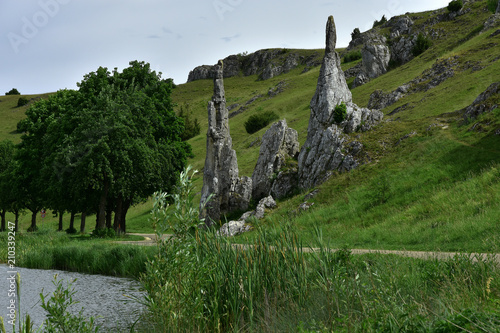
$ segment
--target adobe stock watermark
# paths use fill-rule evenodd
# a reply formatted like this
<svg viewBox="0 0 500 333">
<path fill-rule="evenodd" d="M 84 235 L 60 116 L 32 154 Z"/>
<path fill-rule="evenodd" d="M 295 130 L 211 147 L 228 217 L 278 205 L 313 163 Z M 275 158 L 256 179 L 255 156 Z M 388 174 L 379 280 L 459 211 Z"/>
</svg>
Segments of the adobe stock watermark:
<svg viewBox="0 0 500 333">
<path fill-rule="evenodd" d="M 39 0 L 38 3 L 40 9 L 30 17 L 23 16 L 21 19 L 22 25 L 19 33 L 9 32 L 7 36 L 13 50 L 16 54 L 20 52 L 20 46 L 27 43 L 38 35 L 39 31 L 49 23 L 51 18 L 53 18 L 59 13 L 61 6 L 67 4 L 72 0 Z"/>
<path fill-rule="evenodd" d="M 218 15 L 220 20 L 224 22 L 224 17 L 225 13 L 234 11 L 236 7 L 238 7 L 244 1 L 242 0 L 216 0 L 213 2 L 213 6 Z"/>
<path fill-rule="evenodd" d="M 384 14 L 387 19 L 388 19 L 394 16 L 400 15 L 402 11 L 401 1 L 399 0 L 389 0 L 385 9 L 383 9 L 376 11 L 371 11 L 371 15 L 374 19 L 375 20 L 380 20 Z M 373 22 L 367 22 L 364 32 L 372 28 L 373 24 Z"/>
</svg>

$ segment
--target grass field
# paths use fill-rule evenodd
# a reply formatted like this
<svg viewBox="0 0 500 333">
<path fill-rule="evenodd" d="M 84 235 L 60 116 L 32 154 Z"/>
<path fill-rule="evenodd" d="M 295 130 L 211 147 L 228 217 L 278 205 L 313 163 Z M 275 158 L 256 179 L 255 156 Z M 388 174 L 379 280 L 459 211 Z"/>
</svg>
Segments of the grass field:
<svg viewBox="0 0 500 333">
<path fill-rule="evenodd" d="M 371 93 L 377 89 L 389 92 L 421 75 L 438 61 L 458 56 L 458 63 L 453 69 L 455 74 L 434 88 L 408 95 L 384 110 L 385 120 L 372 131 L 352 135 L 362 142 L 370 162 L 349 173 L 336 175 L 319 187 L 319 194 L 311 201 L 315 204 L 308 212 L 299 212 L 297 208 L 303 202 L 305 193 L 280 201 L 276 209 L 268 212 L 265 219 L 255 223 L 256 228 L 290 223 L 296 226 L 305 240 L 310 240 L 315 228 L 319 227 L 334 246 L 346 246 L 357 248 L 430 250 L 456 250 L 489 252 L 500 239 L 500 226 L 497 221 L 500 214 L 499 194 L 500 136 L 494 134 L 500 125 L 500 112 L 497 110 L 478 119 L 464 122 L 458 110 L 467 106 L 492 83 L 500 81 L 500 62 L 498 58 L 499 36 L 489 37 L 495 28 L 480 34 L 478 28 L 488 17 L 485 0 L 467 4 L 471 12 L 454 20 L 445 20 L 432 27 L 440 34 L 433 42 L 431 48 L 411 61 L 352 91 L 354 102 L 366 107 Z M 304 72 L 304 67 L 300 66 L 290 72 L 262 82 L 257 76 L 225 78 L 227 105 L 240 104 L 235 110 L 256 96 L 260 96 L 241 113 L 230 119 L 230 131 L 238 159 L 240 176 L 251 176 L 259 153 L 259 141 L 267 128 L 250 135 L 244 130 L 244 123 L 251 115 L 265 111 L 273 111 L 298 131 L 300 144 L 305 141 L 310 110 L 309 103 L 315 91 L 319 70 L 318 66 Z M 205 158 L 207 122 L 207 104 L 213 93 L 213 80 L 200 80 L 177 86 L 172 95 L 174 102 L 187 107 L 201 124 L 201 134 L 189 140 L 195 157 L 188 161 L 195 169 L 202 170 Z M 18 96 L 0 96 L 0 138 L 19 142 L 20 134 L 15 132 L 17 122 L 22 119 L 25 107 L 16 108 Z M 128 232 L 154 232 L 149 218 L 152 202 L 148 201 L 131 208 L 127 216 Z M 435 13 L 427 12 L 410 15 L 417 26 L 425 26 Z M 49 228 L 57 228 L 57 219 L 48 214 L 44 220 L 39 219 L 39 225 Z M 284 91 L 274 97 L 267 96 L 268 91 L 279 84 L 285 85 Z M 289 50 L 307 56 L 317 54 L 322 55 L 323 50 Z M 20 220 L 23 231 L 29 226 L 30 216 L 26 212 Z M 244 242 L 254 237 L 255 233 L 233 239 L 237 242 Z M 394 109 L 407 104 L 411 107 L 390 117 Z M 202 186 L 202 173 L 193 182 L 199 191 Z M 359 63 L 341 64 L 344 70 Z M 89 217 L 86 224 L 92 229 L 94 221 Z M 397 144 L 407 134 L 413 135 Z M 500 103 L 499 97 L 489 103 Z M 69 214 L 65 219 L 65 229 L 68 224 Z"/>
</svg>

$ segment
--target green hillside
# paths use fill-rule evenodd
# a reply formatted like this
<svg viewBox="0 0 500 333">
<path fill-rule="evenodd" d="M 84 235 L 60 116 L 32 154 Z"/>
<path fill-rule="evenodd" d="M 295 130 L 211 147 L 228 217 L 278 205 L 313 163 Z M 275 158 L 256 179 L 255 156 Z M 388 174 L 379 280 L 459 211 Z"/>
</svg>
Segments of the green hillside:
<svg viewBox="0 0 500 333">
<path fill-rule="evenodd" d="M 500 129 L 500 113 L 499 108 L 476 119 L 464 120 L 460 110 L 471 104 L 490 84 L 500 81 L 500 35 L 491 36 L 499 27 L 482 32 L 483 24 L 492 14 L 486 10 L 487 1 L 467 2 L 468 14 L 430 24 L 433 19 L 444 14 L 446 10 L 409 14 L 417 27 L 436 31 L 438 36 L 423 54 L 362 86 L 352 89 L 354 103 L 366 107 L 373 91 L 380 89 L 387 93 L 423 75 L 436 64 L 453 59 L 453 75 L 431 89 L 419 89 L 384 109 L 384 121 L 369 132 L 351 134 L 364 144 L 368 162 L 352 172 L 336 175 L 318 188 L 320 192 L 308 202 L 315 204 L 306 212 L 297 210 L 307 193 L 302 193 L 281 202 L 264 220 L 254 223 L 256 228 L 288 223 L 295 225 L 307 241 L 318 226 L 333 247 L 348 246 L 354 248 L 490 251 L 499 251 L 500 235 L 500 135 L 494 133 Z M 287 73 L 262 81 L 256 76 L 236 76 L 224 80 L 228 106 L 238 104 L 230 113 L 244 106 L 244 111 L 230 118 L 230 131 L 238 159 L 240 176 L 251 176 L 259 153 L 259 142 L 268 127 L 250 135 L 245 132 L 244 123 L 251 115 L 265 111 L 273 111 L 298 131 L 300 144 L 305 141 L 310 112 L 309 103 L 315 91 L 320 66 L 307 69 L 302 65 Z M 199 80 L 176 86 L 172 98 L 178 105 L 187 107 L 201 124 L 201 134 L 189 140 L 195 154 L 189 164 L 202 171 L 205 159 L 207 122 L 207 104 L 213 93 L 213 80 Z M 1 96 L 0 101 L 0 139 L 20 140 L 14 126 L 23 116 L 24 108 L 16 108 L 18 96 Z M 128 217 L 128 232 L 153 231 L 148 222 L 150 202 L 131 208 Z M 286 50 L 306 56 L 322 55 L 323 50 Z M 273 97 L 267 92 L 279 86 L 283 91 Z M 235 239 L 242 242 L 253 236 L 251 232 Z M 342 65 L 345 70 L 358 64 L 360 60 Z M 499 104 L 499 95 L 488 100 L 489 104 Z M 201 191 L 202 176 L 194 182 Z M 27 227 L 29 216 L 24 216 L 21 223 Z M 387 28 L 380 26 L 380 34 L 388 34 Z M 57 223 L 49 216 L 45 224 Z M 403 110 L 390 115 L 397 107 Z"/>
</svg>

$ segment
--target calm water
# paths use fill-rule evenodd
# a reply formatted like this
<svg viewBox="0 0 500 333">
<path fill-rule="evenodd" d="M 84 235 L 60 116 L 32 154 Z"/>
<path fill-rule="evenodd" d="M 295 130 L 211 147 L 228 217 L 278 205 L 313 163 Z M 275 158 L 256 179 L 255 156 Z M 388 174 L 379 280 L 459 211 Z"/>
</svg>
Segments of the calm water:
<svg viewBox="0 0 500 333">
<path fill-rule="evenodd" d="M 39 328 L 45 319 L 45 311 L 41 307 L 40 293 L 50 294 L 46 301 L 55 289 L 53 282 L 55 273 L 63 282 L 63 286 L 67 287 L 67 282 L 77 279 L 73 284 L 76 293 L 72 299 L 80 302 L 70 309 L 75 315 L 83 308 L 84 317 L 101 316 L 96 321 L 103 325 L 104 331 L 121 332 L 127 332 L 132 323 L 139 317 L 143 307 L 128 296 L 141 298 L 144 294 L 139 289 L 139 282 L 129 279 L 52 270 L 31 269 L 16 267 L 14 271 L 19 272 L 21 279 L 21 310 L 23 314 L 29 314 L 35 324 L 34 328 Z M 7 323 L 8 306 L 13 298 L 9 296 L 10 276 L 10 271 L 6 265 L 0 265 L 0 316 L 4 317 L 5 324 L 7 331 L 11 331 L 11 327 Z"/>
</svg>

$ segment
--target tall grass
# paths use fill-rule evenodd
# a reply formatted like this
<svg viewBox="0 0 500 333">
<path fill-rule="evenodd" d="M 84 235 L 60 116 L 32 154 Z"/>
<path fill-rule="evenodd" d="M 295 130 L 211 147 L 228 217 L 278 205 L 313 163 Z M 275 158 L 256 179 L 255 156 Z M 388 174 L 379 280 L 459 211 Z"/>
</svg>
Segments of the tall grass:
<svg viewBox="0 0 500 333">
<path fill-rule="evenodd" d="M 452 332 L 461 330 L 495 332 L 500 330 L 500 268 L 494 259 L 471 258 L 465 254 L 446 261 L 413 259 L 379 255 L 352 256 L 348 249 L 332 252 L 320 229 L 316 229 L 316 242 L 320 248 L 314 251 L 305 247 L 291 224 L 274 228 L 259 229 L 252 245 L 235 246 L 212 230 L 199 229 L 159 243 L 157 256 L 148 263 L 146 273 L 140 278 L 148 294 L 146 299 L 153 331 L 182 332 L 284 332 Z M 184 221 L 188 225 L 198 224 L 192 217 Z M 185 200 L 184 196 L 177 196 L 175 200 Z M 184 206 L 176 204 L 170 207 Z"/>
</svg>

